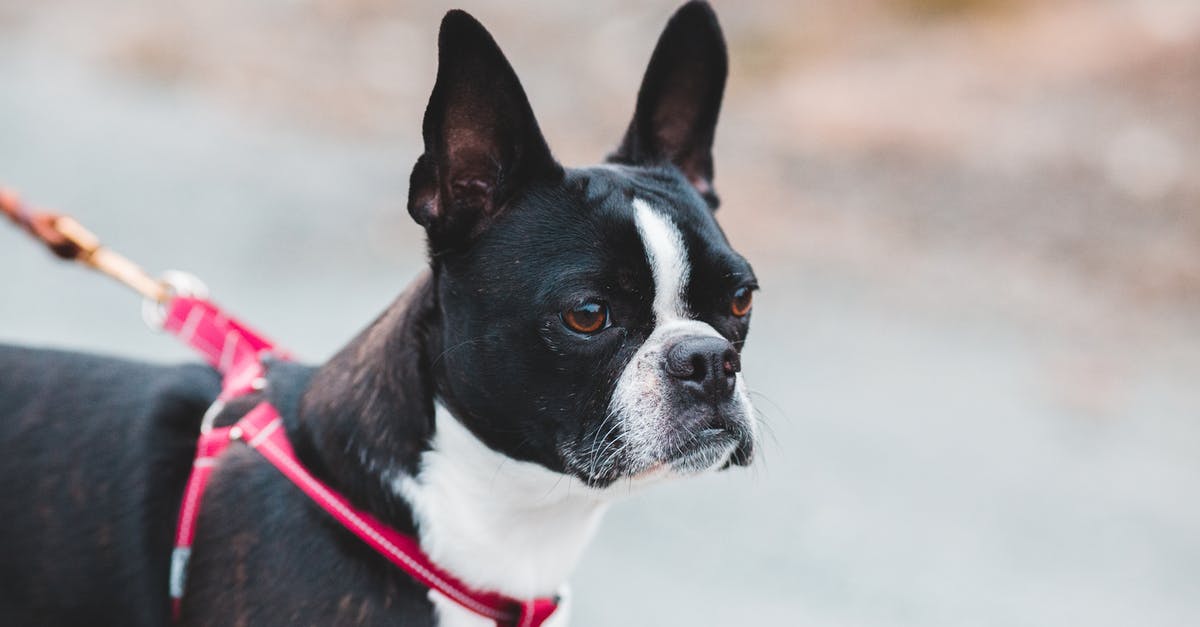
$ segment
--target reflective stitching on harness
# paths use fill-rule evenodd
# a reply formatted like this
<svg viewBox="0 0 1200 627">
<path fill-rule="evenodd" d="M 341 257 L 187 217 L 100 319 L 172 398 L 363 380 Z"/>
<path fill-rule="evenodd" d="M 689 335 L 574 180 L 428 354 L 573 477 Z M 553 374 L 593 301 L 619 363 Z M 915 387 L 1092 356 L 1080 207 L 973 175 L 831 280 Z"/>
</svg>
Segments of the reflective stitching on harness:
<svg viewBox="0 0 1200 627">
<path fill-rule="evenodd" d="M 226 333 L 219 361 L 218 370 L 222 372 L 228 371 L 232 366 L 233 357 L 240 341 L 239 334 L 235 331 L 231 330 Z"/>
<path fill-rule="evenodd" d="M 259 431 L 247 444 L 255 449 L 282 425 L 282 417 L 277 417 Z"/>
<path fill-rule="evenodd" d="M 531 627 L 534 615 L 534 602 L 527 602 L 522 605 L 523 608 L 521 621 L 519 627 Z"/>
<path fill-rule="evenodd" d="M 204 315 L 203 309 L 196 308 L 190 311 L 183 325 L 180 330 L 180 335 L 186 343 L 191 343 L 195 336 L 196 330 Z"/>
</svg>

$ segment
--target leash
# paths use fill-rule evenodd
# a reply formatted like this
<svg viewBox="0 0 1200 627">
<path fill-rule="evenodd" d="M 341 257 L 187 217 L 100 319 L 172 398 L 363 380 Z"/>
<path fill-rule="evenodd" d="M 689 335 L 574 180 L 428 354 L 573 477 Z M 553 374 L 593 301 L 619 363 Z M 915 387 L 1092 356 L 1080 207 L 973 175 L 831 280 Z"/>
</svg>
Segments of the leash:
<svg viewBox="0 0 1200 627">
<path fill-rule="evenodd" d="M 127 258 L 101 245 L 100 240 L 70 216 L 44 211 L 34 211 L 24 205 L 13 191 L 0 187 L 0 211 L 16 225 L 47 247 L 50 251 L 61 259 L 78 262 L 109 276 L 139 293 L 145 298 L 156 303 L 165 303 L 170 298 L 170 288 L 164 281 L 155 279 Z"/>
<path fill-rule="evenodd" d="M 352 503 L 309 473 L 295 456 L 276 407 L 263 400 L 234 425 L 216 428 L 213 422 L 230 400 L 266 388 L 264 354 L 288 359 L 267 337 L 227 314 L 207 298 L 207 291 L 199 280 L 184 273 L 172 272 L 157 280 L 127 258 L 103 246 L 97 237 L 68 215 L 29 209 L 13 192 L 0 188 L 0 212 L 62 259 L 77 262 L 111 277 L 144 296 L 143 316 L 149 326 L 168 332 L 198 352 L 204 360 L 222 375 L 222 390 L 202 419 L 193 466 L 186 485 L 177 522 L 169 583 L 173 614 L 178 619 L 186 582 L 186 574 L 204 491 L 222 453 L 235 442 L 242 442 L 261 454 L 287 478 L 349 531 L 425 586 L 435 590 L 467 610 L 505 627 L 539 627 L 557 610 L 557 599 L 549 598 L 522 600 L 473 589 L 433 563 L 420 547 L 417 538 L 398 532 Z"/>
</svg>

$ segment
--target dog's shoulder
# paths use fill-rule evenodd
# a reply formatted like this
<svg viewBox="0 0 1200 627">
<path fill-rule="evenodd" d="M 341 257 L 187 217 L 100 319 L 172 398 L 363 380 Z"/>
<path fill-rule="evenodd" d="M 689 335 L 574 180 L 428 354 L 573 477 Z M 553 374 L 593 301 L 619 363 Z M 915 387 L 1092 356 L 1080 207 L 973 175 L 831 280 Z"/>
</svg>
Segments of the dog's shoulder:
<svg viewBox="0 0 1200 627">
<path fill-rule="evenodd" d="M 275 625 L 292 624 L 295 618 L 276 611 L 275 607 L 307 607 L 305 621 L 312 624 L 370 624 L 400 621 L 407 625 L 430 625 L 434 613 L 426 588 L 332 520 L 320 506 L 301 491 L 264 456 L 246 445 L 233 445 L 222 454 L 209 480 L 198 522 L 188 570 L 182 623 Z M 231 402 L 216 419 L 216 426 L 232 425 L 263 400 L 272 404 L 281 417 L 290 442 L 303 465 L 320 480 L 331 481 L 323 459 L 317 453 L 309 434 L 298 421 L 303 399 L 317 368 L 293 362 L 267 359 L 265 389 Z M 229 572 L 254 572 L 257 576 L 231 584 Z M 334 485 L 338 491 L 351 497 L 362 491 Z M 241 599 L 272 599 L 272 604 L 246 604 Z"/>
</svg>

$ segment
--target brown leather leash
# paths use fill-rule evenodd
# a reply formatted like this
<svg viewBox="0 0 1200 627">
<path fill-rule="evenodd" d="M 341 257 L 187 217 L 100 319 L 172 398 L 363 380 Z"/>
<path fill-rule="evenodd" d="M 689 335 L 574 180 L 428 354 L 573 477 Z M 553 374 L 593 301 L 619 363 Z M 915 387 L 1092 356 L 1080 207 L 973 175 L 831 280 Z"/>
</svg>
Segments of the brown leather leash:
<svg viewBox="0 0 1200 627">
<path fill-rule="evenodd" d="M 154 278 L 129 259 L 102 245 L 98 238 L 70 216 L 47 211 L 36 211 L 23 204 L 15 192 L 0 186 L 0 211 L 17 226 L 42 243 L 55 255 L 64 260 L 75 261 L 109 276 L 136 291 L 149 301 L 162 305 L 169 301 L 172 293 L 171 287 L 167 282 Z"/>
</svg>

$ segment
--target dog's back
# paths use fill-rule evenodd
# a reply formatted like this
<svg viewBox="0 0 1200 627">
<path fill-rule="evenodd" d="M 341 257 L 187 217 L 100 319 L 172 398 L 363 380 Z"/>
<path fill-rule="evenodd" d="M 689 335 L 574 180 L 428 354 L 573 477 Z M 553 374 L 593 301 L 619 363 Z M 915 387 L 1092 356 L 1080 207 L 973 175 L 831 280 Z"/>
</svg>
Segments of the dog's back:
<svg viewBox="0 0 1200 627">
<path fill-rule="evenodd" d="M 220 389 L 215 373 L 201 366 L 160 366 L 90 355 L 0 345 L 0 557 L 0 624 L 12 626 L 88 624 L 159 625 L 168 623 L 167 583 L 174 522 L 202 413 Z"/>
</svg>

